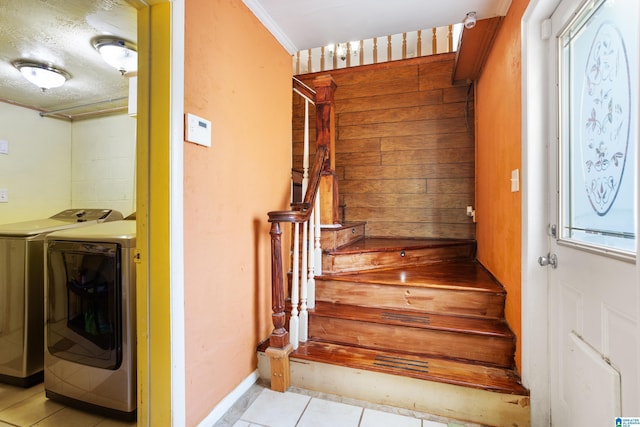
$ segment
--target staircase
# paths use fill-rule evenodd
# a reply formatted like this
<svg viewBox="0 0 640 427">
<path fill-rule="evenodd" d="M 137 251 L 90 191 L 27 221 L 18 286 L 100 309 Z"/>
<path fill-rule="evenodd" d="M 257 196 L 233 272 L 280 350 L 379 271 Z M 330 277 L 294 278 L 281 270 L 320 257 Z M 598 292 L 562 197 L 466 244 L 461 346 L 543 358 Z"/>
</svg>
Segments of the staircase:
<svg viewBox="0 0 640 427">
<path fill-rule="evenodd" d="M 290 378 L 292 386 L 493 426 L 529 426 L 529 397 L 514 368 L 515 337 L 504 320 L 505 290 L 475 259 L 475 241 L 447 239 L 387 239 L 364 238 L 364 222 L 322 230 L 323 276 L 316 276 L 315 308 L 309 311 L 309 339 L 290 354 Z M 269 378 L 269 359 L 259 350 L 259 369 L 263 378 Z"/>
</svg>

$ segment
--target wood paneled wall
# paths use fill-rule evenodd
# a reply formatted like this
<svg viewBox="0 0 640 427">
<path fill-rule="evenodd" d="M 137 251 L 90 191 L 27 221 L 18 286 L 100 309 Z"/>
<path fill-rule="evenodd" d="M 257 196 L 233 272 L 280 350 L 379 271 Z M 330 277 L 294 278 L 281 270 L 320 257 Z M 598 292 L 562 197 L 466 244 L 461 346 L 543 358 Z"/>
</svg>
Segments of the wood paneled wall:
<svg viewBox="0 0 640 427">
<path fill-rule="evenodd" d="M 466 207 L 474 204 L 474 131 L 473 91 L 465 83 L 453 85 L 451 79 L 455 54 L 443 54 L 429 57 L 330 71 L 337 84 L 336 99 L 337 136 L 335 157 L 341 208 L 345 221 L 366 221 L 366 236 L 475 238 L 475 226 L 466 213 Z M 294 94 L 293 166 L 297 168 L 302 166 L 303 114 L 304 108 L 299 96 Z M 297 76 L 310 86 L 317 74 Z M 314 147 L 315 131 L 312 125 L 311 151 Z"/>
<path fill-rule="evenodd" d="M 513 0 L 498 33 L 484 68 L 477 82 L 477 132 L 478 148 L 477 153 L 478 259 L 507 290 L 505 317 L 511 328 L 517 336 L 516 365 L 521 368 L 522 341 L 521 337 L 522 301 L 522 192 L 511 192 L 510 176 L 514 169 L 522 170 L 522 107 L 523 103 L 521 81 L 521 22 L 529 0 Z"/>
</svg>

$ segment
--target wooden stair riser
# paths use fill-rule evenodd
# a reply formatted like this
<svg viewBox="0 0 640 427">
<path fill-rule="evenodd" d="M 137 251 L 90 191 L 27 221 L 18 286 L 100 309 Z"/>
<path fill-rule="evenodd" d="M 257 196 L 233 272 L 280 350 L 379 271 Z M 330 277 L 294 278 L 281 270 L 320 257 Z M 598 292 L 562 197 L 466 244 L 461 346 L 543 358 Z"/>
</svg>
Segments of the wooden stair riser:
<svg viewBox="0 0 640 427">
<path fill-rule="evenodd" d="M 310 339 L 357 346 L 373 349 L 401 352 L 407 354 L 427 354 L 438 357 L 447 357 L 474 362 L 484 363 L 509 368 L 514 364 L 513 356 L 515 349 L 515 343 L 511 337 L 500 337 L 480 335 L 476 334 L 406 327 L 402 327 L 358 321 L 317 316 L 311 313 L 309 335 Z"/>
<path fill-rule="evenodd" d="M 438 262 L 460 260 L 472 260 L 475 255 L 475 245 L 462 243 L 458 245 L 450 245 L 439 247 L 409 248 L 393 251 L 376 251 L 356 253 L 327 253 L 323 255 L 323 274 L 345 273 L 390 268 L 399 268 Z"/>
<path fill-rule="evenodd" d="M 410 327 L 428 329 L 435 329 L 445 331 L 471 333 L 487 336 L 493 336 L 513 339 L 515 336 L 503 319 L 481 318 L 434 313 L 394 310 L 337 304 L 321 302 L 316 302 L 313 312 L 316 316 L 354 320 L 400 327 Z"/>
<path fill-rule="evenodd" d="M 347 225 L 337 228 L 322 228 L 321 233 L 321 246 L 323 250 L 334 250 L 354 242 L 360 241 L 365 238 L 365 223 L 356 223 L 352 225 Z"/>
<path fill-rule="evenodd" d="M 391 286 L 376 284 L 365 284 L 333 279 L 325 278 L 316 278 L 316 301 L 391 309 L 447 313 L 452 315 L 473 316 L 481 316 L 493 318 L 503 318 L 505 298 L 504 293 L 490 292 L 464 291 L 434 288 L 423 288 L 407 286 Z"/>
<path fill-rule="evenodd" d="M 291 384 L 298 387 L 379 404 L 388 405 L 445 417 L 465 422 L 477 423 L 485 426 L 506 427 L 529 427 L 530 400 L 528 396 L 517 396 L 435 382 L 427 382 L 405 377 L 401 377 L 354 369 L 346 369 L 339 366 L 326 365 L 293 359 L 291 365 Z"/>
<path fill-rule="evenodd" d="M 392 406 L 468 422 L 472 422 L 488 426 L 505 427 L 526 427 L 530 425 L 530 400 L 528 394 L 516 392 L 507 393 L 494 391 L 490 387 L 478 388 L 421 379 L 419 371 L 415 376 L 405 376 L 390 374 L 380 369 L 373 369 L 364 363 L 360 368 L 351 366 L 347 363 L 334 364 L 318 361 L 293 354 L 291 358 L 291 386 L 379 404 Z M 258 352 L 258 371 L 262 378 L 270 378 L 270 359 L 262 352 Z M 457 370 L 449 366 L 444 367 L 432 366 L 433 371 L 442 370 L 455 375 Z M 488 377 L 496 379 L 500 376 L 487 372 Z"/>
<path fill-rule="evenodd" d="M 365 237 L 365 223 L 358 223 L 351 226 L 346 226 L 335 228 L 322 228 L 321 233 L 320 245 L 323 251 L 330 250 L 335 250 L 346 245 L 363 240 Z M 302 226 L 299 226 L 299 243 L 298 252 L 300 267 L 302 262 L 303 251 L 307 247 L 304 243 L 304 231 Z M 309 247 L 314 247 L 315 241 L 310 241 L 310 232 L 307 230 L 308 242 Z M 291 243 L 290 253 L 293 254 L 293 249 L 294 243 L 292 238 Z M 294 228 L 291 226 L 291 232 L 294 233 Z"/>
</svg>

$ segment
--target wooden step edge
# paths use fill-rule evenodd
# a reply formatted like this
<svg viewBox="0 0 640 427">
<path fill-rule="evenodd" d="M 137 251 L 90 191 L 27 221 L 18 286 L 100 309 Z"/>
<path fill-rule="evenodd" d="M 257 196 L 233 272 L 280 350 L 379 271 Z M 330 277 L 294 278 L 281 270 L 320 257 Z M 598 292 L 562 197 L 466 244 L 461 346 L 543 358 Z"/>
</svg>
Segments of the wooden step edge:
<svg viewBox="0 0 640 427">
<path fill-rule="evenodd" d="M 448 260 L 421 265 L 396 266 L 370 270 L 330 273 L 326 272 L 315 277 L 317 281 L 330 281 L 395 286 L 469 291 L 488 292 L 506 295 L 506 290 L 492 274 L 478 261 Z"/>
<path fill-rule="evenodd" d="M 499 287 L 480 287 L 461 284 L 455 284 L 435 283 L 435 281 L 409 282 L 402 283 L 389 281 L 384 279 L 380 279 L 373 277 L 367 277 L 367 273 L 372 272 L 372 273 L 384 271 L 397 270 L 397 268 L 391 269 L 382 269 L 373 271 L 338 273 L 333 274 L 317 275 L 314 278 L 316 282 L 351 282 L 366 285 L 379 285 L 379 286 L 427 288 L 445 290 L 467 292 L 474 292 L 486 294 L 494 294 L 500 296 L 506 296 L 506 289 Z"/>
<path fill-rule="evenodd" d="M 412 355 L 405 355 L 393 352 L 367 349 L 325 342 L 308 341 L 300 344 L 298 348 L 291 353 L 291 359 L 300 359 L 377 372 L 423 380 L 443 383 L 500 393 L 524 396 L 528 396 L 529 392 L 521 383 L 518 375 L 511 369 L 449 359 Z"/>
<path fill-rule="evenodd" d="M 347 320 L 390 325 L 401 327 L 435 330 L 509 339 L 515 339 L 515 335 L 503 319 L 488 317 L 477 317 L 426 312 L 412 311 L 393 309 L 387 309 L 317 301 L 314 309 L 309 311 L 309 317 L 316 317 L 337 318 Z"/>
<path fill-rule="evenodd" d="M 339 224 L 335 224 L 327 225 L 321 224 L 321 231 L 336 231 L 343 230 L 349 228 L 357 227 L 362 226 L 366 226 L 366 221 L 356 221 L 352 222 L 346 222 Z"/>
<path fill-rule="evenodd" d="M 472 239 L 431 238 L 430 239 L 410 238 L 404 238 L 400 239 L 394 238 L 366 237 L 357 242 L 353 242 L 336 249 L 326 250 L 325 253 L 331 255 L 348 255 L 361 253 L 394 252 L 403 250 L 407 251 L 414 250 L 428 249 L 457 246 L 465 246 L 472 245 L 475 251 L 476 241 Z M 389 246 L 382 246 L 376 245 L 372 247 L 362 247 L 363 239 L 365 243 L 372 240 L 383 241 L 388 240 Z"/>
<path fill-rule="evenodd" d="M 400 354 L 405 358 L 414 358 L 412 357 L 439 359 L 444 359 L 461 363 L 475 365 L 480 365 L 497 369 L 512 369 L 514 365 L 515 342 L 513 345 L 505 343 L 505 345 L 511 347 L 506 349 L 493 349 L 498 353 L 484 354 L 474 354 L 471 356 L 465 355 L 459 353 L 460 349 L 468 349 L 468 345 L 460 345 L 456 346 L 455 350 L 448 350 L 440 346 L 428 349 L 423 348 L 419 349 L 413 349 L 405 347 L 394 346 L 393 344 L 369 342 L 366 336 L 361 340 L 355 341 L 336 336 L 330 337 L 314 334 L 310 334 L 308 342 L 313 342 L 332 345 L 352 347 L 362 350 L 367 350 L 377 352 L 386 352 L 396 354 Z"/>
<path fill-rule="evenodd" d="M 366 268 L 356 269 L 345 269 L 340 267 L 327 270 L 323 276 L 337 276 L 360 275 L 370 273 L 375 273 L 401 269 L 426 267 L 431 266 L 435 267 L 442 264 L 458 262 L 471 262 L 467 257 L 462 257 L 460 258 L 456 258 L 423 259 L 412 261 L 405 260 L 400 263 L 392 264 L 377 264 L 379 265 L 368 264 Z"/>
</svg>

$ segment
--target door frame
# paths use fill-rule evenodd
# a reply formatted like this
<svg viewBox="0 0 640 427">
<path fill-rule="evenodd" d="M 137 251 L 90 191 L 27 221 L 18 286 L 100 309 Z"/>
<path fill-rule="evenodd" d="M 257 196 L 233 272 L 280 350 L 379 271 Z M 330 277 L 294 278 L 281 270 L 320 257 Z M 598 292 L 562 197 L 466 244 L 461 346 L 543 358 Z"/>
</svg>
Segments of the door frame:
<svg viewBox="0 0 640 427">
<path fill-rule="evenodd" d="M 522 377 L 525 385 L 531 392 L 531 426 L 550 426 L 550 406 L 548 338 L 548 284 L 547 269 L 539 267 L 537 259 L 548 251 L 547 222 L 548 202 L 547 197 L 548 177 L 551 172 L 548 162 L 548 115 L 545 107 L 550 103 L 546 80 L 550 44 L 544 35 L 545 22 L 552 14 L 560 0 L 531 0 L 522 20 L 522 147 L 522 274 Z"/>
<path fill-rule="evenodd" d="M 136 305 L 137 339 L 137 381 L 138 425 L 184 425 L 186 418 L 186 379 L 184 334 L 183 186 L 184 44 L 184 18 L 185 0 L 128 0 L 138 11 L 138 48 L 139 52 L 136 173 L 137 256 Z"/>
<path fill-rule="evenodd" d="M 549 251 L 546 214 L 549 210 L 547 194 L 549 173 L 556 173 L 554 165 L 551 169 L 548 160 L 549 116 L 545 107 L 555 100 L 545 78 L 549 72 L 549 60 L 555 41 L 551 37 L 550 18 L 561 0 L 531 0 L 522 20 L 522 104 L 523 118 L 522 135 L 523 200 L 522 219 L 522 335 L 523 345 L 522 378 L 531 393 L 531 426 L 550 426 L 550 382 L 548 306 L 549 296 L 547 268 L 541 268 L 537 263 L 537 258 Z M 635 262 L 635 280 L 640 284 L 640 262 Z M 636 150 L 636 162 L 640 165 L 640 150 Z M 637 351 L 640 355 L 640 339 L 636 339 Z M 636 337 L 640 337 L 640 322 L 638 322 Z M 640 313 L 640 291 L 636 303 Z M 636 209 L 639 213 L 638 207 L 640 200 L 636 200 Z M 636 253 L 640 243 L 637 239 Z"/>
</svg>

